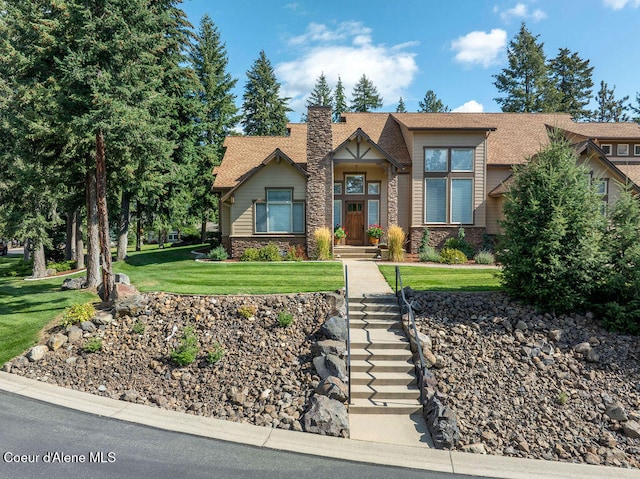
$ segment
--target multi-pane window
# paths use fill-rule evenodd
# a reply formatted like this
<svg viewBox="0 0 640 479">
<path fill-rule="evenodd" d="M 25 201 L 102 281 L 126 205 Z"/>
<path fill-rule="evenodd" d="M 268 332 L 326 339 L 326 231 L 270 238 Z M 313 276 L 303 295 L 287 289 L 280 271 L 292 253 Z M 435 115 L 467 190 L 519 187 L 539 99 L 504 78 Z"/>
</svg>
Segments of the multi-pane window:
<svg viewBox="0 0 640 479">
<path fill-rule="evenodd" d="M 289 189 L 268 189 L 266 192 L 266 202 L 255 202 L 255 228 L 256 232 L 267 233 L 304 233 L 304 201 L 293 201 L 293 191 Z"/>
<path fill-rule="evenodd" d="M 425 223 L 434 223 L 473 224 L 473 194 L 474 148 L 426 148 L 424 152 L 425 156 Z"/>
</svg>

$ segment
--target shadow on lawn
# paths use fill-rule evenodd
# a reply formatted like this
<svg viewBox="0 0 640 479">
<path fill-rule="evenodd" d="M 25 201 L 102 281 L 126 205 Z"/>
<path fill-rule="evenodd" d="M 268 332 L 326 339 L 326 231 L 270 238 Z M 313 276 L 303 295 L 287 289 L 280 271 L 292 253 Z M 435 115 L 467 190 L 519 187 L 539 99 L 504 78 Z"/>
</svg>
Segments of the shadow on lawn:
<svg viewBox="0 0 640 479">
<path fill-rule="evenodd" d="M 167 247 L 163 249 L 155 249 L 132 253 L 125 259 L 125 263 L 132 266 L 145 266 L 153 264 L 163 264 L 188 260 L 192 260 L 196 257 L 190 252 L 209 245 L 190 245 L 192 246 L 174 247 Z"/>
</svg>

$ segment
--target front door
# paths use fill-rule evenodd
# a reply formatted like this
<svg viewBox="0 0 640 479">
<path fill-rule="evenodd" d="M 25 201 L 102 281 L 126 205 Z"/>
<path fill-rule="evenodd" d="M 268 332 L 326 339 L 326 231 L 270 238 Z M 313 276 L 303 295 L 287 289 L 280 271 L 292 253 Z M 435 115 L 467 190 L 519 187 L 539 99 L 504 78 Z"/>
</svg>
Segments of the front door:
<svg viewBox="0 0 640 479">
<path fill-rule="evenodd" d="M 351 245 L 364 245 L 364 211 L 363 206 L 364 202 L 360 201 L 353 202 L 346 202 L 346 221 L 345 225 L 347 233 L 346 244 Z"/>
</svg>

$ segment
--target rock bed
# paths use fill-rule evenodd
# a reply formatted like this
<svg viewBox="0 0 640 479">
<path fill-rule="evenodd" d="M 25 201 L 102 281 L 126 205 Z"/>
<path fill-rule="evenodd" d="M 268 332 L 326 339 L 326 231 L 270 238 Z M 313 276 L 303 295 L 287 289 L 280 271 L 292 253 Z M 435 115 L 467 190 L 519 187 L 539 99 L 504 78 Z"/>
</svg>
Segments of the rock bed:
<svg viewBox="0 0 640 479">
<path fill-rule="evenodd" d="M 437 361 L 433 369 L 440 391 L 446 394 L 446 401 L 456 413 L 461 434 L 459 449 L 480 453 L 627 467 L 640 467 L 640 338 L 609 333 L 598 327 L 590 316 L 540 315 L 533 310 L 513 303 L 500 293 L 482 294 L 416 293 L 417 323 L 421 332 L 430 336 Z"/>
<path fill-rule="evenodd" d="M 126 314 L 99 327 L 96 332 L 87 332 L 75 343 L 69 342 L 34 363 L 20 357 L 6 365 L 4 370 L 61 386 L 137 403 L 157 406 L 178 411 L 283 429 L 302 430 L 301 420 L 305 405 L 320 380 L 313 368 L 310 348 L 329 308 L 326 294 L 305 294 L 261 296 L 194 297 L 157 293 L 143 296 L 143 305 L 136 314 Z M 178 368 L 170 359 L 171 350 L 177 346 L 182 333 L 187 326 L 192 326 L 198 338 L 200 352 L 195 363 Z M 211 366 L 206 361 L 206 354 L 216 342 L 226 350 L 223 359 Z M 102 339 L 102 352 L 86 353 L 82 348 L 88 338 L 96 335 Z M 283 328 L 278 325 L 277 315 L 281 311 L 291 312 L 295 319 L 291 326 Z M 237 310 L 243 306 L 255 309 L 255 314 L 248 318 L 242 317 Z"/>
</svg>

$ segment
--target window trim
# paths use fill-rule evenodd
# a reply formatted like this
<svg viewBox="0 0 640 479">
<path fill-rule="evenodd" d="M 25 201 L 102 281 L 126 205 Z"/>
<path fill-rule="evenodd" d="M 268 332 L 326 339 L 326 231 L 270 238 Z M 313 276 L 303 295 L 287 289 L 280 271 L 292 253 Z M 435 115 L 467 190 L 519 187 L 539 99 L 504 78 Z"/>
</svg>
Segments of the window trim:
<svg viewBox="0 0 640 479">
<path fill-rule="evenodd" d="M 377 199 L 367 199 L 367 223 L 368 225 L 375 224 L 380 224 L 380 199 L 375 198 Z M 374 221 L 370 221 L 371 209 L 370 207 L 371 203 L 377 203 L 377 217 Z"/>
<path fill-rule="evenodd" d="M 640 156 L 640 144 L 634 144 L 634 156 Z"/>
<path fill-rule="evenodd" d="M 345 173 L 344 178 L 344 185 L 343 194 L 348 196 L 365 195 L 366 193 L 366 173 Z M 347 188 L 348 178 L 352 177 L 362 177 L 363 181 L 362 182 L 362 192 L 349 192 Z"/>
<path fill-rule="evenodd" d="M 616 150 L 617 156 L 629 156 L 629 144 L 624 144 L 620 143 L 622 144 L 617 144 Z M 626 146 L 626 152 L 621 151 L 621 148 L 625 148 Z"/>
<path fill-rule="evenodd" d="M 366 192 L 367 196 L 380 196 L 381 194 L 381 182 L 379 181 L 369 181 L 371 182 L 367 182 Z M 370 186 L 372 186 L 373 185 L 377 185 L 377 193 L 372 193 L 370 190 Z"/>
<path fill-rule="evenodd" d="M 255 235 L 300 235 L 305 234 L 306 216 L 306 211 L 305 200 L 298 200 L 294 199 L 294 188 L 286 187 L 265 187 L 265 195 L 263 200 L 254 200 L 253 205 L 253 230 Z M 290 205 L 289 212 L 289 218 L 291 231 L 271 231 L 269 223 L 269 204 L 280 205 Z M 258 217 L 257 208 L 259 204 L 265 205 L 266 225 L 266 231 L 258 231 L 257 224 Z M 294 205 L 302 205 L 302 231 L 294 231 Z M 280 200 L 274 201 L 268 201 L 270 191 L 289 191 L 292 199 L 285 201 Z"/>
</svg>

